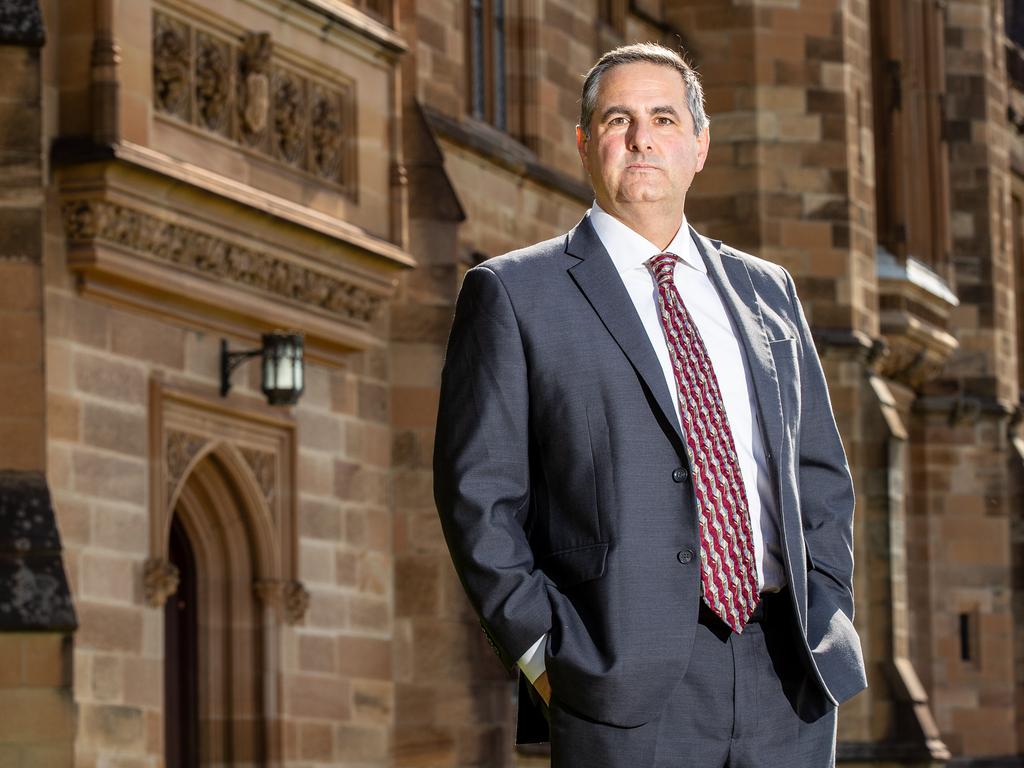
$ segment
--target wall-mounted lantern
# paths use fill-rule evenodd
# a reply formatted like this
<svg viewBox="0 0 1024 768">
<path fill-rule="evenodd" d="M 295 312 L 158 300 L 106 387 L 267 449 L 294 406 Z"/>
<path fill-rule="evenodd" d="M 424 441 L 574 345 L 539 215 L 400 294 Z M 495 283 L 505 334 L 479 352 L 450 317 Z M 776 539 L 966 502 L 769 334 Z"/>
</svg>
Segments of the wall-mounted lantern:
<svg viewBox="0 0 1024 768">
<path fill-rule="evenodd" d="M 233 371 L 247 359 L 261 355 L 261 388 L 270 405 L 294 405 L 304 390 L 304 371 L 303 338 L 301 334 L 276 331 L 261 335 L 262 345 L 260 349 L 236 352 L 229 351 L 227 341 L 222 339 L 221 348 L 221 395 L 226 397 L 231 387 L 230 378 Z"/>
</svg>

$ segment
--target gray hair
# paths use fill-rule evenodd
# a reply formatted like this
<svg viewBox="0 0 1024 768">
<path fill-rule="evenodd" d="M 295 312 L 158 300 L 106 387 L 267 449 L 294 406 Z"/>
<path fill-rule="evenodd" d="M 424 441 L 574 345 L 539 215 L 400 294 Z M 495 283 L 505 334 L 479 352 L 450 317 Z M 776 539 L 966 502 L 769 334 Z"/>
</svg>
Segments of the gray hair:
<svg viewBox="0 0 1024 768">
<path fill-rule="evenodd" d="M 645 62 L 673 68 L 679 73 L 684 83 L 687 103 L 694 125 L 694 132 L 698 135 L 710 124 L 705 110 L 703 89 L 696 71 L 675 51 L 658 43 L 646 42 L 618 47 L 603 54 L 585 76 L 581 97 L 580 125 L 586 137 L 590 138 L 590 125 L 597 103 L 600 81 L 605 72 L 616 66 L 632 63 Z"/>
</svg>

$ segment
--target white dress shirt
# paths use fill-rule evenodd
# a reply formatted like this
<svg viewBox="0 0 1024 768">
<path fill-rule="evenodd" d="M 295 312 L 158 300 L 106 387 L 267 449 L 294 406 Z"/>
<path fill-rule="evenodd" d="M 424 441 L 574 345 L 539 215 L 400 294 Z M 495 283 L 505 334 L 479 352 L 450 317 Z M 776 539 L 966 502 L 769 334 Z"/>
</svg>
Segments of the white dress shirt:
<svg viewBox="0 0 1024 768">
<path fill-rule="evenodd" d="M 680 256 L 673 274 L 675 285 L 703 340 L 717 378 L 734 442 L 747 499 L 753 537 L 759 591 L 779 591 L 786 583 L 782 559 L 778 514 L 757 418 L 757 406 L 749 371 L 740 339 L 691 236 L 685 216 L 679 229 L 666 251 Z M 603 210 L 595 201 L 588 214 L 592 225 L 611 258 L 644 326 L 660 364 L 669 390 L 677 402 L 676 416 L 679 420 L 677 386 L 660 318 L 656 283 L 644 261 L 664 251 Z M 547 635 L 543 635 L 520 659 L 518 664 L 532 683 L 544 670 L 544 653 Z"/>
</svg>

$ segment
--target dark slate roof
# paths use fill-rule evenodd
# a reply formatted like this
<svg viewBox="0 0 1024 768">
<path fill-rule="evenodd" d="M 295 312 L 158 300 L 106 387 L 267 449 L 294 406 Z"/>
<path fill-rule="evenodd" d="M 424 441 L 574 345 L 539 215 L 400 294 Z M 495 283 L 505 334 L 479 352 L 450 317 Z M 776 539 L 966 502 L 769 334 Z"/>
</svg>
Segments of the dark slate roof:
<svg viewBox="0 0 1024 768">
<path fill-rule="evenodd" d="M 61 555 L 62 546 L 45 477 L 38 472 L 0 471 L 0 631 L 49 630 L 72 630 L 77 624 Z"/>
</svg>

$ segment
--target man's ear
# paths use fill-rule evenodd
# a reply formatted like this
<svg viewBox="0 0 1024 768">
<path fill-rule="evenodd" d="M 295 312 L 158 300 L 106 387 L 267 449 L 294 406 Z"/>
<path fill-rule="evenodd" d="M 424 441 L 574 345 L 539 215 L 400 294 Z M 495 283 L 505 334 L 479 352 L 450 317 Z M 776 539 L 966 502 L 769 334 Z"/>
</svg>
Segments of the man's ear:
<svg viewBox="0 0 1024 768">
<path fill-rule="evenodd" d="M 576 142 L 579 155 L 585 171 L 589 172 L 586 154 L 586 144 L 588 139 L 581 125 L 576 125 Z"/>
<path fill-rule="evenodd" d="M 710 127 L 706 126 L 703 130 L 697 137 L 697 160 L 695 172 L 700 172 L 703 168 L 708 155 L 710 142 Z"/>
</svg>

